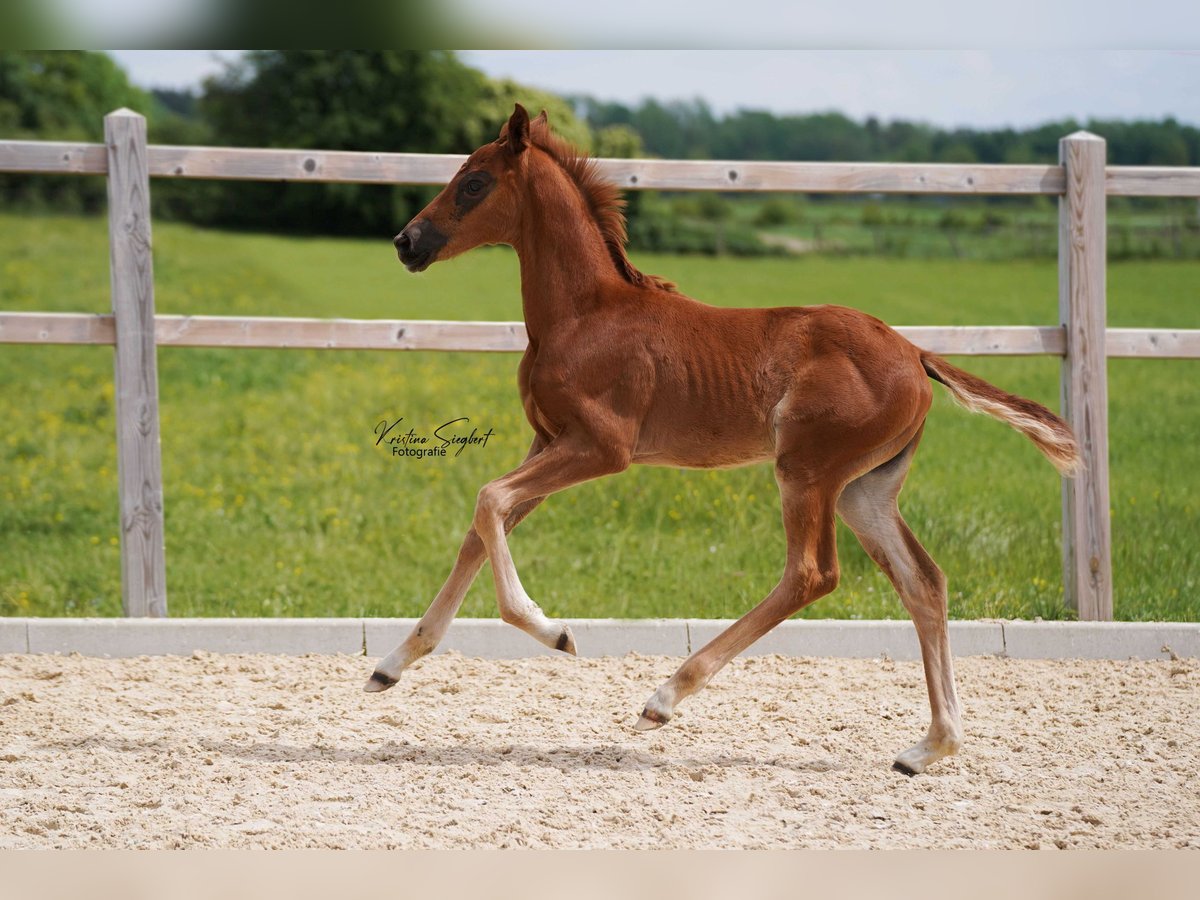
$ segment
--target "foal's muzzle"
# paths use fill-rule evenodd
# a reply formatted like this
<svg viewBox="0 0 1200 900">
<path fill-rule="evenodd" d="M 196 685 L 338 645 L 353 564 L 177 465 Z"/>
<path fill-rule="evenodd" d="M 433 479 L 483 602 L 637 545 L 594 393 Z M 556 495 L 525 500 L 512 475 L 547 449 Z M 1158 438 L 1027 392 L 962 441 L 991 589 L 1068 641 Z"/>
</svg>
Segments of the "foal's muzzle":
<svg viewBox="0 0 1200 900">
<path fill-rule="evenodd" d="M 422 271 L 434 261 L 437 253 L 447 242 L 448 238 L 426 220 L 414 220 L 394 238 L 394 243 L 399 259 L 411 273 Z"/>
</svg>

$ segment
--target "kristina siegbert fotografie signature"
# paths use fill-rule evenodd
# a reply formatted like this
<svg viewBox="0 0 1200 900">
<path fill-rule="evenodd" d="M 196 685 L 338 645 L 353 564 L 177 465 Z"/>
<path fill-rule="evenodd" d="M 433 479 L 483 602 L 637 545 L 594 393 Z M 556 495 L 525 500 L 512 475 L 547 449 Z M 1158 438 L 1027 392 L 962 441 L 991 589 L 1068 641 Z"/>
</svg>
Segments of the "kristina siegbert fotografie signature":
<svg viewBox="0 0 1200 900">
<path fill-rule="evenodd" d="M 429 457 L 447 457 L 449 448 L 457 448 L 453 455 L 457 457 L 469 446 L 485 447 L 494 433 L 493 429 L 480 433 L 478 428 L 472 427 L 469 433 L 465 433 L 465 425 L 471 421 L 468 417 L 455 418 L 439 426 L 429 434 L 418 433 L 410 426 L 406 432 L 400 428 L 405 418 L 400 417 L 389 423 L 386 417 L 375 426 L 374 431 L 377 437 L 376 446 L 385 445 L 390 446 L 392 456 Z"/>
</svg>

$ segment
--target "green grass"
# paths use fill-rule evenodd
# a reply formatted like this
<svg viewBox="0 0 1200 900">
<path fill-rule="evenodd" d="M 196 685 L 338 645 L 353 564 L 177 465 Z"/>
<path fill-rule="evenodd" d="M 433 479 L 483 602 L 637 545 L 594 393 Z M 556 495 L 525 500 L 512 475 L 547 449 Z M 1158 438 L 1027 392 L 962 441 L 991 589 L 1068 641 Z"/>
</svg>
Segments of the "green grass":
<svg viewBox="0 0 1200 900">
<path fill-rule="evenodd" d="M 449 570 L 481 484 L 519 463 L 529 438 L 515 388 L 516 355 L 165 349 L 159 350 L 169 603 L 172 615 L 419 615 Z M 551 616 L 737 616 L 759 600 L 777 580 L 784 554 L 777 496 L 769 465 L 732 471 L 695 472 L 642 468 L 554 496 L 513 534 L 512 547 L 525 584 Z M 0 346 L 0 615 L 118 615 L 120 604 L 111 348 Z M 519 319 L 518 266 L 507 249 L 480 250 L 414 278 L 400 268 L 386 243 L 226 234 L 161 223 L 154 228 L 157 302 L 160 313 L 473 319 Z M 1061 617 L 1058 476 L 1026 440 L 998 423 L 957 410 L 940 390 L 902 505 L 914 529 L 948 574 L 953 616 Z M 1198 372 L 1195 362 L 1115 361 L 1110 364 L 1112 489 L 1116 615 L 1123 619 L 1200 620 L 1197 578 L 1200 499 Z M 692 296 L 723 305 L 844 303 L 868 310 L 895 324 L 1045 324 L 1057 319 L 1054 263 L 809 258 L 746 260 L 642 257 L 636 263 L 678 281 Z M 0 216 L 0 309 L 105 311 L 109 304 L 105 223 L 100 220 Z M 1127 262 L 1109 268 L 1110 323 L 1120 326 L 1200 327 L 1200 262 Z M 462 415 L 496 435 L 487 445 L 446 460 L 397 460 L 373 444 L 375 423 L 401 415 L 420 432 Z M 842 586 L 804 613 L 816 617 L 903 617 L 900 601 L 849 535 L 841 531 Z M 985 379 L 1057 407 L 1056 359 L 959 359 Z M 466 615 L 495 615 L 492 579 L 486 569 L 464 604 Z"/>
</svg>

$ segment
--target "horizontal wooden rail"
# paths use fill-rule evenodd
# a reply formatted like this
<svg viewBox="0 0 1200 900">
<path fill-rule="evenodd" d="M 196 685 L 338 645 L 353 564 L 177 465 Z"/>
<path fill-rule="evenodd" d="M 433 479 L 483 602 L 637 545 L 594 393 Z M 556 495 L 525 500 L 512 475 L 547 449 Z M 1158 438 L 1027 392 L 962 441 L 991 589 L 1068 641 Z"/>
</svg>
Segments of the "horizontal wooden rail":
<svg viewBox="0 0 1200 900">
<path fill-rule="evenodd" d="M 1152 167 L 1108 166 L 1106 170 L 1105 191 L 1108 196 L 1200 197 L 1200 167 Z"/>
<path fill-rule="evenodd" d="M 1063 356 L 1065 352 L 1065 339 L 1062 327 L 1014 326 L 896 326 L 896 330 L 917 346 L 935 353 L 946 355 L 1024 356 L 1029 355 L 1050 355 Z"/>
<path fill-rule="evenodd" d="M 817 193 L 1063 194 L 1065 183 L 1061 165 L 1015 165 L 662 160 L 656 159 L 599 159 L 604 175 L 627 189 L 813 192 Z M 150 177 L 213 179 L 439 185 L 447 182 L 467 157 L 460 155 L 152 145 L 148 147 Z M 79 174 L 107 174 L 105 145 L 64 142 L 0 141 L 0 172 Z M 1106 193 L 1113 196 L 1200 196 L 1200 168 L 1109 166 L 1106 171 Z"/>
<path fill-rule="evenodd" d="M 1008 194 L 1058 194 L 1064 189 L 1061 166 L 1002 166 L 872 163 L 825 163 L 600 159 L 599 166 L 607 178 L 628 189 L 775 191 Z M 348 152 L 165 147 L 150 146 L 151 174 L 163 177 L 220 178 L 378 183 L 445 184 L 467 158 L 456 155 L 360 153 Z"/>
<path fill-rule="evenodd" d="M 155 339 L 159 346 L 279 349 L 416 350 L 519 352 L 527 346 L 523 322 L 341 319 L 156 315 Z M 1065 340 L 1061 326 L 901 326 L 896 329 L 916 345 L 940 354 L 994 356 L 1065 355 Z M 0 312 L 0 344 L 114 344 L 113 316 L 104 314 Z M 1200 330 L 1140 329 L 1107 329 L 1105 350 L 1110 358 L 1200 358 Z"/>
<path fill-rule="evenodd" d="M 522 351 L 527 341 L 523 322 L 486 322 L 419 320 L 406 321 L 265 317 L 240 317 L 156 315 L 155 320 L 155 342 L 161 346 L 214 347 L 278 349 L 415 350 Z M 88 314 L 0 313 L 0 343 L 71 344 L 114 344 L 113 316 Z"/>
<path fill-rule="evenodd" d="M 601 169 L 607 177 L 626 189 L 664 189 L 840 193 L 959 194 L 1061 194 L 1065 181 L 1059 166 L 1013 166 L 925 164 L 639 160 L 605 160 L 600 161 Z"/>
<path fill-rule="evenodd" d="M 731 161 L 688 161 L 645 159 L 599 159 L 603 174 L 625 188 L 685 190 L 1006 194 L 1061 194 L 1064 183 L 1062 167 L 1045 165 L 972 165 L 881 163 L 823 163 Z M 467 157 L 458 155 L 150 145 L 148 151 L 150 177 L 284 181 L 429 184 L 446 184 Z M 75 174 L 103 174 L 107 171 L 103 145 L 16 141 L 0 143 L 0 171 Z"/>
<path fill-rule="evenodd" d="M 151 145 L 149 150 L 151 176 L 174 178 L 370 183 L 397 183 L 439 185 L 447 183 L 466 160 L 467 156 L 417 153 L 368 153 L 364 152 L 192 147 Z"/>
<path fill-rule="evenodd" d="M 1105 336 L 1106 355 L 1110 358 L 1200 358 L 1200 330 L 1182 330 L 1123 328 L 1107 328 Z"/>
<path fill-rule="evenodd" d="M 105 144 L 27 141 L 0 141 L 0 172 L 51 174 L 107 174 L 108 168 Z"/>
</svg>

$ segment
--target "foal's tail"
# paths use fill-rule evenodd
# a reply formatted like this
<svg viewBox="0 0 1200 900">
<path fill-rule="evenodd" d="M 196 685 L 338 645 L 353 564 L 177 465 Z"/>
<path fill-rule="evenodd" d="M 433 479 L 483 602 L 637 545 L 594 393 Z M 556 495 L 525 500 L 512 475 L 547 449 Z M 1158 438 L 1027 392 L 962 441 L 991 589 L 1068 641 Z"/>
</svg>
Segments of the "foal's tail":
<svg viewBox="0 0 1200 900">
<path fill-rule="evenodd" d="M 946 386 L 955 400 L 971 411 L 984 413 L 1007 423 L 1030 439 L 1063 475 L 1072 476 L 1084 467 L 1077 443 L 1069 425 L 1045 407 L 1033 401 L 1008 393 L 928 352 L 921 351 L 921 360 L 926 373 L 933 379 Z"/>
</svg>

